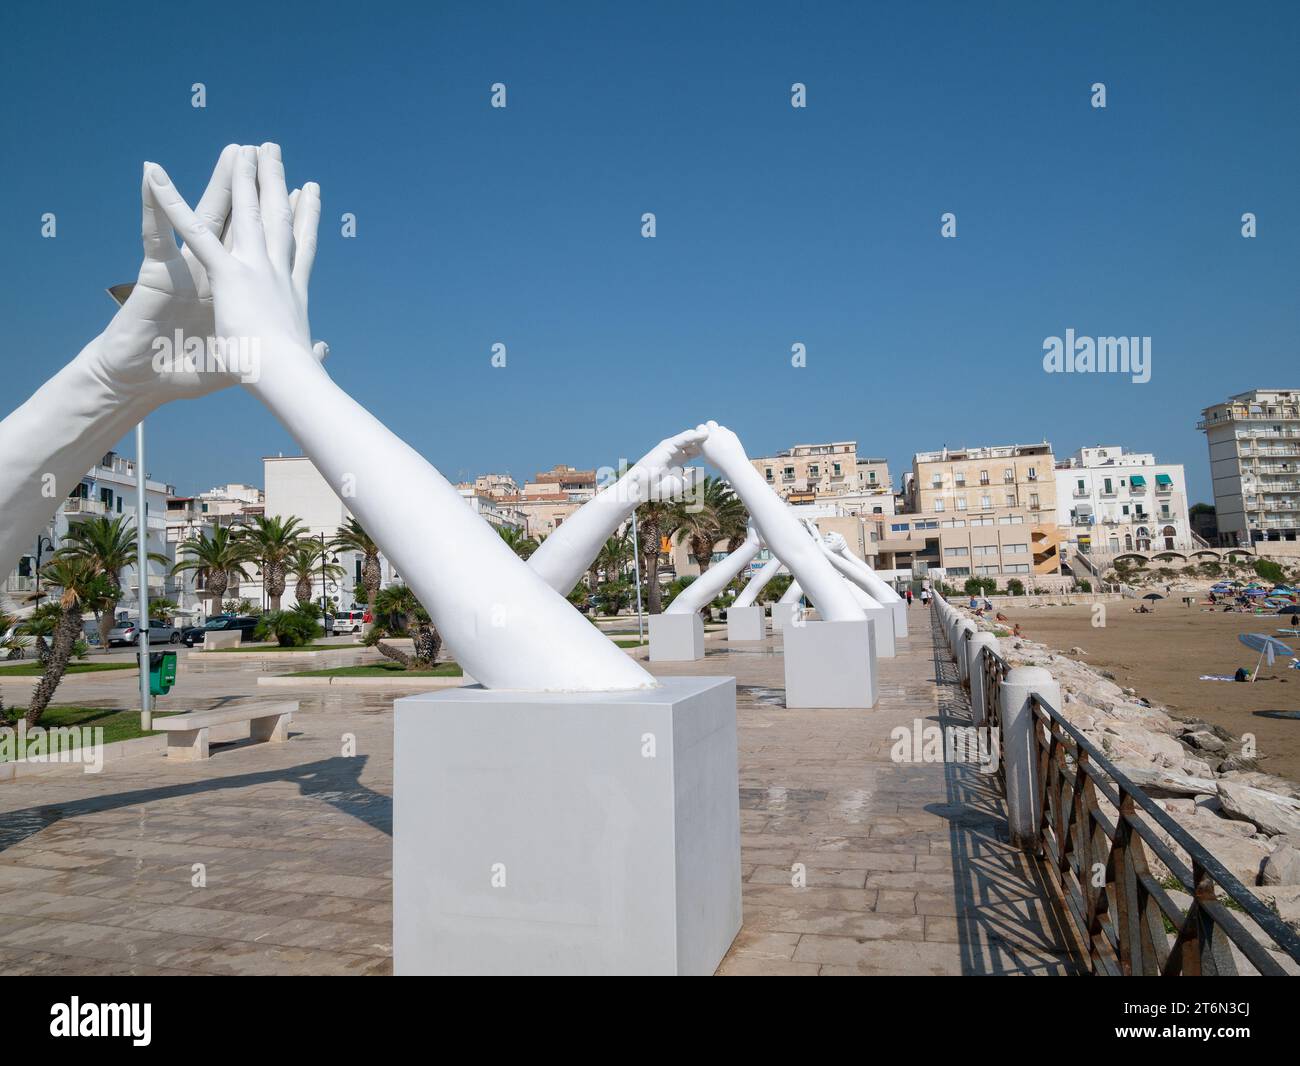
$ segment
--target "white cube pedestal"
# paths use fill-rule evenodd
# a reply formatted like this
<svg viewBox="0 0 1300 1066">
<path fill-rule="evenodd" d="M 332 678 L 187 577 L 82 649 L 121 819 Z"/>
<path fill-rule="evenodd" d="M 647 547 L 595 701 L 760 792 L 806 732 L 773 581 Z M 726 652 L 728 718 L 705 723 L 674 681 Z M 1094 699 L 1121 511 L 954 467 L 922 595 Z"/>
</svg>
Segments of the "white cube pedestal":
<svg viewBox="0 0 1300 1066">
<path fill-rule="evenodd" d="M 905 601 L 901 601 L 888 605 L 893 613 L 895 637 L 900 639 L 908 637 L 908 607 Z"/>
<path fill-rule="evenodd" d="M 394 969 L 396 974 L 712 974 L 742 925 L 735 678 L 664 678 L 660 687 L 632 692 L 567 694 L 488 690 L 476 686 L 405 697 L 394 702 Z"/>
<path fill-rule="evenodd" d="M 649 662 L 677 661 L 695 661 L 704 658 L 704 639 L 703 620 L 698 612 L 675 614 L 664 613 L 649 616 Z"/>
<path fill-rule="evenodd" d="M 786 707 L 869 708 L 877 703 L 877 671 L 873 621 L 811 622 L 787 627 L 784 631 Z"/>
<path fill-rule="evenodd" d="M 867 616 L 873 623 L 873 635 L 875 642 L 877 658 L 892 658 L 896 656 L 894 618 L 892 610 L 888 607 L 882 605 L 871 608 L 863 608 Z"/>
<path fill-rule="evenodd" d="M 761 606 L 737 607 L 728 608 L 727 621 L 727 641 L 762 641 L 766 634 L 765 609 Z"/>
<path fill-rule="evenodd" d="M 774 603 L 771 610 L 772 628 L 774 632 L 782 631 L 790 625 L 791 621 L 801 610 L 801 605 L 797 603 L 790 604 Z"/>
</svg>

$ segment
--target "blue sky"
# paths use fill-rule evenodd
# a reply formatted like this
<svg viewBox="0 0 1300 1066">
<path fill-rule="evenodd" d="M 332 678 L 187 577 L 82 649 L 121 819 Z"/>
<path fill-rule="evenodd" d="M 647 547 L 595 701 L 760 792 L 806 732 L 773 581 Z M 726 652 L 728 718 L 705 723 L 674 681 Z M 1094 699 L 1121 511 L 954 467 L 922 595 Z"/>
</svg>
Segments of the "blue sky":
<svg viewBox="0 0 1300 1066">
<path fill-rule="evenodd" d="M 557 462 L 596 466 L 638 456 L 662 436 L 711 417 L 735 428 L 754 456 L 801 442 L 856 438 L 863 453 L 886 455 L 897 476 L 917 449 L 1050 439 L 1062 455 L 1086 444 L 1117 443 L 1186 464 L 1191 496 L 1210 497 L 1205 440 L 1193 427 L 1202 407 L 1248 387 L 1298 386 L 1300 176 L 1299 19 L 1295 5 L 1153 4 L 529 3 L 190 5 L 5 5 L 1 14 L 0 310 L 5 326 L 0 409 L 12 409 L 98 331 L 112 312 L 103 286 L 135 277 L 141 160 L 161 161 L 193 201 L 225 142 L 281 141 L 291 181 L 319 180 L 326 212 L 312 294 L 312 332 L 331 343 L 333 377 L 452 478 L 504 468 L 522 479 Z M 228 481 L 261 482 L 260 456 L 298 448 L 252 397 L 235 390 L 152 417 L 151 472 L 190 492 Z M 1042 341 L 1069 328 L 1081 335 L 1150 335 L 1154 370 L 1144 386 L 1119 376 L 1045 375 Z M 940 214 L 957 214 L 958 239 L 940 238 Z M 58 214 L 58 239 L 40 239 L 44 211 Z M 507 84 L 508 108 L 488 106 L 493 82 Z M 808 108 L 789 106 L 794 81 L 808 85 Z M 1259 237 L 1242 239 L 1240 216 L 1257 214 Z M 1090 107 L 1090 85 L 1105 82 L 1107 109 Z M 658 236 L 641 239 L 640 216 L 656 213 Z M 342 212 L 356 214 L 358 237 L 340 236 Z M 190 107 L 193 82 L 207 85 L 207 108 Z M 793 343 L 807 345 L 808 367 L 790 367 Z M 508 345 L 505 370 L 488 362 L 495 342 Z"/>
</svg>

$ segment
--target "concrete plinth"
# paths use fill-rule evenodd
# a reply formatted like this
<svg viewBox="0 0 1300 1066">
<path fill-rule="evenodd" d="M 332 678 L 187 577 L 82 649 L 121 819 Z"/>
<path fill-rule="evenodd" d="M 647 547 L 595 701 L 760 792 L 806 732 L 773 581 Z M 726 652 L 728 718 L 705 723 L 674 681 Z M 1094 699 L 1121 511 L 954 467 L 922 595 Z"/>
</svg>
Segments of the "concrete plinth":
<svg viewBox="0 0 1300 1066">
<path fill-rule="evenodd" d="M 761 606 L 737 607 L 728 608 L 727 619 L 727 641 L 761 641 L 766 635 L 765 609 Z"/>
<path fill-rule="evenodd" d="M 908 606 L 904 599 L 888 605 L 893 614 L 895 637 L 900 639 L 908 637 Z"/>
<path fill-rule="evenodd" d="M 788 626 L 783 632 L 787 707 L 870 708 L 877 703 L 877 670 L 874 629 L 876 624 L 869 619 L 864 621 L 831 622 L 821 621 Z"/>
<path fill-rule="evenodd" d="M 653 662 L 672 661 L 694 661 L 704 658 L 704 634 L 702 617 L 697 613 L 674 614 L 664 613 L 649 616 L 649 660 Z"/>
<path fill-rule="evenodd" d="M 771 616 L 773 632 L 783 631 L 789 626 L 792 620 L 801 610 L 800 604 L 796 603 L 789 604 L 773 603 L 771 610 Z"/>
<path fill-rule="evenodd" d="M 394 969 L 397 974 L 711 974 L 742 926 L 735 678 L 663 678 L 661 687 L 633 692 L 572 694 L 495 691 L 472 687 L 411 696 L 394 701 Z"/>
<path fill-rule="evenodd" d="M 864 612 L 873 623 L 873 635 L 875 640 L 876 654 L 878 658 L 892 658 L 896 656 L 895 633 L 895 625 L 893 613 L 889 607 L 881 605 L 876 607 L 864 608 Z"/>
</svg>

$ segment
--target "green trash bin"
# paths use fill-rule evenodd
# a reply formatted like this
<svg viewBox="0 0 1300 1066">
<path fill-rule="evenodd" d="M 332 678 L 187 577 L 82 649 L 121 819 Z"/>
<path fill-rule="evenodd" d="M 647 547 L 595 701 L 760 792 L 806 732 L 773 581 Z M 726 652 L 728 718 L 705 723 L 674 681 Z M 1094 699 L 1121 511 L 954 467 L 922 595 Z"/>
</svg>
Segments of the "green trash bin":
<svg viewBox="0 0 1300 1066">
<path fill-rule="evenodd" d="M 175 683 L 177 671 L 177 653 L 168 651 L 150 653 L 150 672 L 149 677 L 151 694 L 155 696 L 167 695 Z"/>
</svg>

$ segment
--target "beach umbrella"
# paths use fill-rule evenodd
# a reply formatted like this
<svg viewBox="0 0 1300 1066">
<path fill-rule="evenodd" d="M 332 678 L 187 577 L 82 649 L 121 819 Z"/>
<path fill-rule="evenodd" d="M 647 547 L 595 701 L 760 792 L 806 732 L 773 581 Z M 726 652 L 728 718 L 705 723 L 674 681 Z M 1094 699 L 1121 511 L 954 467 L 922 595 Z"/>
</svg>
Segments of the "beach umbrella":
<svg viewBox="0 0 1300 1066">
<path fill-rule="evenodd" d="M 1251 678 L 1254 682 L 1261 664 L 1267 659 L 1268 665 L 1272 666 L 1278 655 L 1290 657 L 1295 654 L 1289 646 L 1276 638 L 1266 634 L 1254 633 L 1239 634 L 1239 641 L 1251 649 L 1260 652 L 1260 657 Z"/>
<path fill-rule="evenodd" d="M 1154 601 L 1166 598 L 1162 595 L 1154 592 L 1146 594 L 1141 598 L 1144 600 L 1148 600 Z"/>
</svg>

